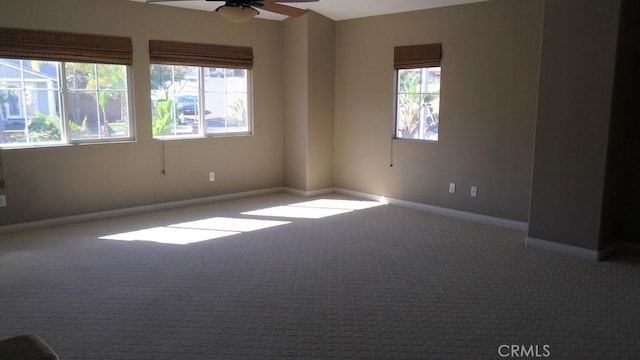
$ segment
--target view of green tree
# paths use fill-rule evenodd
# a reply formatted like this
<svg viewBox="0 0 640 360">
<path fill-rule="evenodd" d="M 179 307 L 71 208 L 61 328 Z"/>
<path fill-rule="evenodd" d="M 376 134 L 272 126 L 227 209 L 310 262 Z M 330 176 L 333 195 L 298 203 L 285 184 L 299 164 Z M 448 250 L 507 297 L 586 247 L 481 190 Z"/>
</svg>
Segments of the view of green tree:
<svg viewBox="0 0 640 360">
<path fill-rule="evenodd" d="M 90 135 L 90 131 L 87 125 L 88 123 L 88 118 L 85 116 L 82 121 L 80 125 L 72 121 L 68 121 L 68 129 L 70 133 L 72 138 L 82 138 L 86 136 Z"/>
<path fill-rule="evenodd" d="M 437 98 L 434 94 L 423 93 L 421 90 L 422 86 L 422 77 L 420 71 L 400 71 L 399 72 L 399 83 L 397 117 L 399 137 L 406 138 L 417 138 L 420 127 L 420 117 L 424 106 Z"/>
<path fill-rule="evenodd" d="M 175 84 L 179 84 L 183 82 L 187 74 L 188 68 L 184 66 L 156 65 L 150 65 L 150 85 L 152 90 L 162 90 L 164 95 L 165 100 L 169 100 L 169 91 Z"/>
<path fill-rule="evenodd" d="M 177 110 L 174 104 L 171 100 L 163 100 L 155 103 L 154 108 L 152 119 L 152 126 L 153 136 L 158 136 L 167 135 L 170 128 L 171 123 L 175 123 L 175 119 L 177 119 L 178 115 Z"/>
<path fill-rule="evenodd" d="M 95 132 L 101 131 L 102 135 L 107 137 L 111 135 L 111 129 L 106 109 L 110 102 L 115 101 L 119 101 L 121 106 L 127 106 L 125 102 L 121 101 L 121 97 L 126 86 L 126 72 L 123 66 L 104 64 L 66 63 L 65 67 L 67 76 L 67 83 L 72 91 L 90 90 L 94 95 L 100 111 L 98 118 L 98 123 L 93 125 Z M 78 109 L 75 114 L 70 114 L 69 119 L 69 124 L 73 123 L 81 127 L 89 127 L 87 120 L 87 114 L 81 114 Z M 86 136 L 90 135 L 92 131 L 88 131 Z"/>
<path fill-rule="evenodd" d="M 37 116 L 29 120 L 28 127 L 29 139 L 33 142 L 61 141 L 60 118 L 53 116 L 49 116 L 39 113 Z"/>
<path fill-rule="evenodd" d="M 246 103 L 243 98 L 238 98 L 235 103 L 230 106 L 231 113 L 229 117 L 235 121 L 241 123 L 246 123 L 247 115 L 247 110 Z"/>
</svg>

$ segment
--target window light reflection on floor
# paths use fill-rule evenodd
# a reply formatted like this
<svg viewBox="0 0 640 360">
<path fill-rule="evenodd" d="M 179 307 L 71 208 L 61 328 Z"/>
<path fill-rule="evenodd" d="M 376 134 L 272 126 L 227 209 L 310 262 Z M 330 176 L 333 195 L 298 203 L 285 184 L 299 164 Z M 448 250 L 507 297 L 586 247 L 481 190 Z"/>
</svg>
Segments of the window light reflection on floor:
<svg viewBox="0 0 640 360">
<path fill-rule="evenodd" d="M 239 232 L 180 228 L 175 228 L 168 226 L 163 226 L 116 234 L 100 237 L 99 239 L 109 240 L 130 241 L 145 241 L 168 244 L 183 245 L 205 241 L 239 234 Z"/>
<path fill-rule="evenodd" d="M 252 211 L 242 213 L 243 215 L 264 216 L 273 217 L 296 218 L 317 219 L 348 213 L 357 210 L 361 210 L 383 205 L 383 202 L 367 201 L 332 199 L 319 199 L 282 206 L 279 206 Z"/>
<path fill-rule="evenodd" d="M 217 217 L 213 218 L 175 224 L 104 236 L 99 238 L 106 240 L 135 241 L 146 241 L 169 244 L 183 245 L 216 239 L 239 234 L 245 232 L 249 232 L 287 224 L 291 222 L 283 221 Z"/>
<path fill-rule="evenodd" d="M 259 230 L 291 223 L 287 221 L 279 221 L 254 219 L 230 218 L 226 217 L 217 217 L 213 218 L 181 223 L 172 225 L 170 227 L 208 230 L 216 230 L 238 232 L 247 232 Z"/>
<path fill-rule="evenodd" d="M 126 241 L 145 241 L 169 244 L 184 245 L 211 240 L 288 224 L 292 222 L 271 220 L 223 217 L 211 218 L 185 222 L 103 236 L 98 239 Z M 380 201 L 369 201 L 334 199 L 319 199 L 245 212 L 241 214 L 247 216 L 317 219 L 338 215 L 379 206 L 387 204 L 383 197 Z"/>
</svg>

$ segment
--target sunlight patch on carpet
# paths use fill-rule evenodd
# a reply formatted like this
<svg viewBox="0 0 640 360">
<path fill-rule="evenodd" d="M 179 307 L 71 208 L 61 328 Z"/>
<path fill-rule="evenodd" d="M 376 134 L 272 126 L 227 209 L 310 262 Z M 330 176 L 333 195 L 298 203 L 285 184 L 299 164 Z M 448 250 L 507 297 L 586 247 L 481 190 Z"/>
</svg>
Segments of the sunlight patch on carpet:
<svg viewBox="0 0 640 360">
<path fill-rule="evenodd" d="M 217 239 L 248 232 L 257 231 L 279 226 L 290 224 L 290 221 L 283 221 L 226 217 L 211 217 L 213 218 L 202 219 L 114 234 L 106 235 L 98 238 L 105 240 L 130 241 L 145 241 L 168 244 L 184 245 Z M 318 199 L 286 205 L 272 207 L 241 213 L 246 216 L 273 217 L 300 219 L 320 219 L 384 205 L 386 204 L 381 201 L 347 200 L 339 199 Z"/>
<path fill-rule="evenodd" d="M 241 232 L 223 231 L 179 228 L 175 228 L 168 226 L 163 226 L 116 234 L 104 236 L 99 238 L 105 240 L 134 241 L 146 241 L 169 244 L 182 245 L 211 240 L 238 234 Z"/>
<path fill-rule="evenodd" d="M 212 218 L 170 225 L 171 227 L 210 230 L 215 230 L 239 232 L 247 232 L 265 229 L 277 226 L 289 224 L 291 222 L 285 221 L 262 220 L 256 219 L 246 219 L 221 217 Z"/>
<path fill-rule="evenodd" d="M 175 224 L 104 236 L 99 238 L 105 240 L 134 241 L 146 241 L 169 244 L 180 245 L 184 245 L 216 239 L 239 234 L 244 232 L 248 232 L 266 229 L 272 227 L 289 224 L 291 222 L 283 221 L 216 217 L 211 218 Z"/>
<path fill-rule="evenodd" d="M 384 205 L 382 202 L 352 200 L 330 199 L 319 199 L 282 206 L 273 207 L 252 211 L 241 213 L 245 215 L 293 218 L 319 219 L 374 207 Z"/>
</svg>

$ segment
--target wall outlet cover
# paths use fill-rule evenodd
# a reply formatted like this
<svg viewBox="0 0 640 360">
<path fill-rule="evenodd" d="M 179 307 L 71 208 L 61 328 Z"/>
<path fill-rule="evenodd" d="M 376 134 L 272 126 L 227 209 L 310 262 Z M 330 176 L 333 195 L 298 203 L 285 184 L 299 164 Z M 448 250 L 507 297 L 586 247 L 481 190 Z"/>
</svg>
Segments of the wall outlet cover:
<svg viewBox="0 0 640 360">
<path fill-rule="evenodd" d="M 211 182 L 215 181 L 215 172 L 209 172 L 209 181 Z"/>
<path fill-rule="evenodd" d="M 0 207 L 5 207 L 7 206 L 6 199 L 6 195 L 0 195 Z"/>
</svg>

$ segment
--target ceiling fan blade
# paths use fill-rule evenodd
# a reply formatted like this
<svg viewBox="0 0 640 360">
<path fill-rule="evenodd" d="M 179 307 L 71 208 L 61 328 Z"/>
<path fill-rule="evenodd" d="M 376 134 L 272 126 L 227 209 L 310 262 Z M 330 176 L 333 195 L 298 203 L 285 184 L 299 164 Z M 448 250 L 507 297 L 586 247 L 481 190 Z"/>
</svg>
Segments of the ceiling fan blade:
<svg viewBox="0 0 640 360">
<path fill-rule="evenodd" d="M 275 13 L 291 17 L 298 17 L 303 15 L 308 11 L 296 7 L 279 4 L 280 3 L 296 3 L 317 2 L 320 0 L 231 0 L 227 1 L 223 0 L 218 0 L 221 2 L 225 1 L 225 4 L 233 3 L 240 4 L 245 4 Z M 192 0 L 145 0 L 146 3 L 178 2 L 181 1 L 194 1 Z M 208 2 L 217 0 L 204 0 Z"/>
<path fill-rule="evenodd" d="M 291 17 L 298 17 L 303 15 L 308 11 L 290 6 L 278 4 L 270 1 L 265 1 L 262 7 L 264 10 L 272 12 Z"/>
</svg>

